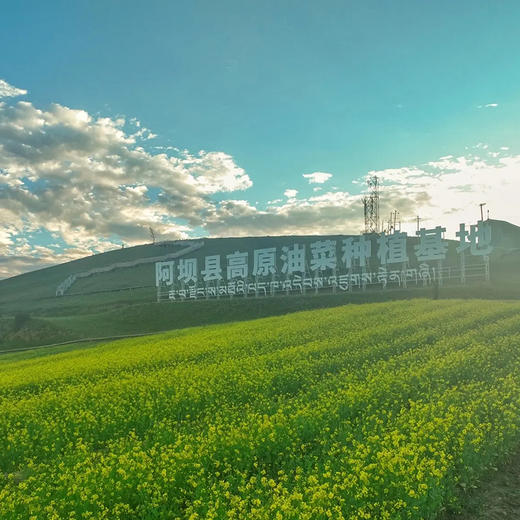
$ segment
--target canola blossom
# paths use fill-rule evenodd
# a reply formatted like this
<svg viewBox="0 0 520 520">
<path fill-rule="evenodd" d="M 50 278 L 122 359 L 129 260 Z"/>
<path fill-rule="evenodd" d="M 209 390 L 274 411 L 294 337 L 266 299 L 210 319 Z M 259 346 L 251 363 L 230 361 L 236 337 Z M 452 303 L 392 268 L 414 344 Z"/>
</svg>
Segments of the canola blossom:
<svg viewBox="0 0 520 520">
<path fill-rule="evenodd" d="M 342 519 L 435 519 L 443 507 L 456 507 L 461 490 L 476 484 L 481 476 L 520 446 L 520 303 L 505 302 L 413 300 L 326 309 L 240 323 L 191 329 L 24 359 L 0 358 L 0 519 L 14 519 Z"/>
</svg>

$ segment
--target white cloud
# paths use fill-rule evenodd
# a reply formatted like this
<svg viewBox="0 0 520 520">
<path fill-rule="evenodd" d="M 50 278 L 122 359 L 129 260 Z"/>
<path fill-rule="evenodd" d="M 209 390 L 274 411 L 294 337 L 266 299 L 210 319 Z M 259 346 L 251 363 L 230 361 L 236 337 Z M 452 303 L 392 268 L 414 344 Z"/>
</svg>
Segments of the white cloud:
<svg viewBox="0 0 520 520">
<path fill-rule="evenodd" d="M 303 174 L 303 177 L 308 179 L 309 183 L 312 184 L 320 184 L 324 183 L 329 180 L 332 176 L 332 174 L 331 173 L 323 172 L 312 172 L 314 173 L 307 174 Z"/>
<path fill-rule="evenodd" d="M 448 156 L 420 165 L 374 171 L 368 175 L 378 175 L 382 183 L 380 212 L 383 219 L 395 209 L 399 210 L 403 224 L 403 230 L 415 234 L 415 215 L 420 215 L 425 226 L 444 225 L 447 229 L 447 236 L 453 237 L 459 223 L 475 223 L 480 216 L 478 203 L 487 202 L 491 218 L 501 219 L 520 224 L 516 203 L 517 194 L 520 189 L 520 155 L 506 155 L 504 149 L 499 153 L 487 150 L 484 144 L 475 148 L 480 155 L 469 154 L 461 157 Z M 244 201 L 228 200 L 222 202 L 208 217 L 205 228 L 214 236 L 240 236 L 255 235 L 360 233 L 363 226 L 363 214 L 362 195 L 339 190 L 325 192 L 306 198 L 292 198 L 272 204 L 265 209 L 257 208 Z"/>
<path fill-rule="evenodd" d="M 9 84 L 4 80 L 0 79 L 0 98 L 5 97 L 14 97 L 23 95 L 28 94 L 26 90 L 15 87 Z"/>
<path fill-rule="evenodd" d="M 13 244 L 13 242 L 11 236 L 14 230 L 9 229 L 7 226 L 3 228 L 0 228 L 0 250 L 5 249 Z"/>
<path fill-rule="evenodd" d="M 498 103 L 487 103 L 489 104 L 479 105 L 476 107 L 480 109 L 483 108 L 494 108 L 498 107 Z"/>
<path fill-rule="evenodd" d="M 208 217 L 206 221 L 206 229 L 214 236 L 249 236 L 292 234 L 341 233 L 356 233 L 360 231 L 362 222 L 362 216 L 359 211 L 361 202 L 360 196 L 354 196 L 346 192 L 335 192 L 301 199 L 291 198 L 277 205 L 270 206 L 266 209 L 258 209 L 244 200 L 223 200 Z"/>
<path fill-rule="evenodd" d="M 152 226 L 159 236 L 170 238 L 186 238 L 194 227 L 203 226 L 206 213 L 211 212 L 214 205 L 211 195 L 247 189 L 252 183 L 249 177 L 227 153 L 216 151 L 192 153 L 185 151 L 176 154 L 150 153 L 141 146 L 149 137 L 151 131 L 131 134 L 124 130 L 125 120 L 95 117 L 82 110 L 76 110 L 56 104 L 43 111 L 29 102 L 21 101 L 12 105 L 0 102 L 0 256 L 12 275 L 28 264 L 28 258 L 39 258 L 37 265 L 47 262 L 47 257 L 42 250 L 15 247 L 12 242 L 13 236 L 43 229 L 64 241 L 67 250 L 100 251 L 117 247 L 120 239 L 129 245 L 146 242 L 149 238 L 148 227 Z M 68 251 L 59 260 L 67 260 Z"/>
<path fill-rule="evenodd" d="M 284 191 L 284 196 L 290 199 L 296 197 L 298 193 L 298 190 L 294 189 L 288 189 Z"/>
<path fill-rule="evenodd" d="M 59 257 L 59 263 L 71 261 L 91 255 L 93 253 L 88 249 L 72 248 L 68 248 L 57 255 L 55 250 L 51 248 L 39 246 L 31 246 L 25 242 L 12 251 L 7 255 L 0 254 L 0 279 L 12 276 L 15 274 L 45 268 L 56 264 Z M 118 246 L 113 245 L 110 249 Z"/>
<path fill-rule="evenodd" d="M 479 203 L 485 201 L 492 217 L 520 224 L 516 207 L 517 193 L 520 187 L 520 155 L 505 155 L 504 151 L 500 152 L 488 151 L 486 146 L 479 146 L 478 150 L 485 150 L 485 154 L 455 157 L 450 156 L 418 166 L 372 172 L 378 175 L 383 183 L 382 199 L 386 206 L 383 215 L 395 208 L 389 208 L 387 202 L 392 201 L 396 209 L 401 209 L 394 201 L 398 197 L 405 199 L 412 205 L 412 213 L 407 212 L 404 218 L 412 220 L 415 213 L 424 218 L 425 225 L 441 224 L 448 228 L 448 236 L 453 236 L 460 222 L 474 223 L 480 216 Z"/>
</svg>

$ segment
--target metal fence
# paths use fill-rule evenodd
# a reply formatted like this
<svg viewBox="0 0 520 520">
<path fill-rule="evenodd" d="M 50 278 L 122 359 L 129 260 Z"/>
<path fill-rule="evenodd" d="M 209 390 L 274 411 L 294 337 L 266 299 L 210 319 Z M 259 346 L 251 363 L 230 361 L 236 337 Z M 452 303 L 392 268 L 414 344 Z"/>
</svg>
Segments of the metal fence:
<svg viewBox="0 0 520 520">
<path fill-rule="evenodd" d="M 180 302 L 190 300 L 209 299 L 262 297 L 287 294 L 330 293 L 373 290 L 404 289 L 419 287 L 467 284 L 489 280 L 489 260 L 482 263 L 457 266 L 450 266 L 422 264 L 415 268 L 392 269 L 380 268 L 376 271 L 360 270 L 352 270 L 341 273 L 333 272 L 326 274 L 297 274 L 283 278 L 273 275 L 268 279 L 253 278 L 185 284 L 160 284 L 157 288 L 157 301 Z"/>
</svg>

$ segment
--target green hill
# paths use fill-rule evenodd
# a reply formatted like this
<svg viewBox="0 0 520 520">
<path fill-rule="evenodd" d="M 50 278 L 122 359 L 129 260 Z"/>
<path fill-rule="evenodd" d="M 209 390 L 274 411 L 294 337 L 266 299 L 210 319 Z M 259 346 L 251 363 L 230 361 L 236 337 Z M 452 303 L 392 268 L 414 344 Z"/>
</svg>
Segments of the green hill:
<svg viewBox="0 0 520 520">
<path fill-rule="evenodd" d="M 193 241 L 178 241 L 120 249 L 32 272 L 0 281 L 0 346 L 6 347 L 48 344 L 75 339 L 159 331 L 187 326 L 255 318 L 306 309 L 338 305 L 346 303 L 424 296 L 432 297 L 431 288 L 414 288 L 407 291 L 397 290 L 382 292 L 353 293 L 333 295 L 280 296 L 259 301 L 254 299 L 219 302 L 210 301 L 190 302 L 182 305 L 156 304 L 155 273 L 154 263 L 156 259 L 185 254 L 198 259 L 201 265 L 206 255 L 215 254 L 225 255 L 237 250 L 252 252 L 254 248 L 275 247 L 280 250 L 282 246 L 296 242 L 308 244 L 318 238 L 341 240 L 343 236 L 318 237 L 312 236 L 299 237 L 290 236 L 208 239 Z M 491 262 L 491 283 L 441 289 L 441 297 L 519 298 L 520 294 L 520 228 L 502 221 L 491 221 L 493 242 L 495 249 Z M 56 296 L 57 287 L 72 276 L 77 278 L 62 296 Z M 456 264 L 455 242 L 451 241 L 448 254 L 452 264 Z M 413 247 L 415 239 L 411 239 L 409 247 Z"/>
</svg>

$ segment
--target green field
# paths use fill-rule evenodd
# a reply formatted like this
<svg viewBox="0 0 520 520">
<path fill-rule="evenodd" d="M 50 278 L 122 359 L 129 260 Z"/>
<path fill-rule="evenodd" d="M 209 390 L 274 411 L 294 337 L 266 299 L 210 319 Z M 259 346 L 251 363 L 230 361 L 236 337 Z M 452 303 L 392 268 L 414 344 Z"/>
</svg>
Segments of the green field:
<svg viewBox="0 0 520 520">
<path fill-rule="evenodd" d="M 435 519 L 444 508 L 456 510 L 464 493 L 520 447 L 520 303 L 452 300 L 440 301 L 416 300 L 337 307 L 237 323 L 179 330 L 155 336 L 82 347 L 60 347 L 61 353 L 43 350 L 0 356 L 0 518 L 11 519 L 167 519 L 225 518 L 262 519 Z"/>
</svg>

